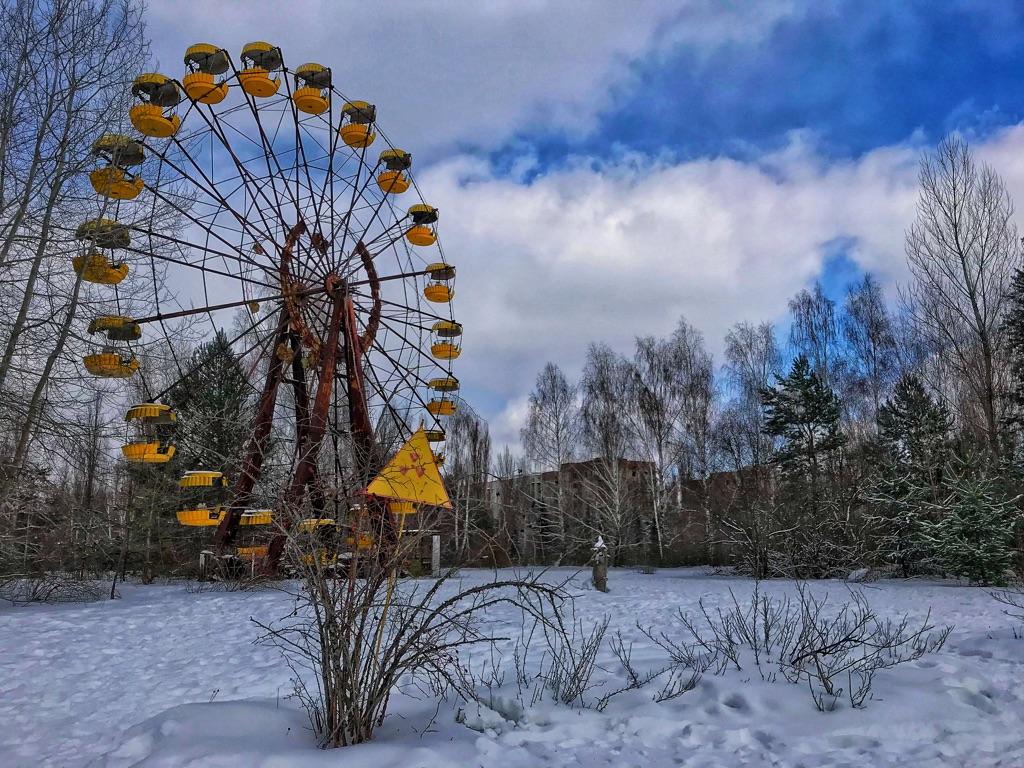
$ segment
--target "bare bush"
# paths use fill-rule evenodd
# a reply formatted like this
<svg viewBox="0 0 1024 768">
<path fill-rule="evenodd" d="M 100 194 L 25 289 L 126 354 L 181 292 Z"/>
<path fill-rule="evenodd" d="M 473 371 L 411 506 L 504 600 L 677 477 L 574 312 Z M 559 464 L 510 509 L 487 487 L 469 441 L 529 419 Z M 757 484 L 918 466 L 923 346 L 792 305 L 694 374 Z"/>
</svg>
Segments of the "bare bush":
<svg viewBox="0 0 1024 768">
<path fill-rule="evenodd" d="M 1024 622 L 1024 586 L 1017 586 L 1017 587 L 994 591 L 990 593 L 995 600 L 1005 606 L 1004 611 L 1005 614 L 1021 622 Z"/>
<path fill-rule="evenodd" d="M 491 645 L 503 639 L 487 616 L 499 605 L 512 605 L 550 631 L 561 631 L 553 620 L 568 597 L 562 585 L 543 583 L 541 574 L 501 580 L 450 591 L 453 571 L 429 582 L 397 579 L 422 543 L 417 530 L 390 540 L 386 517 L 380 516 L 378 527 L 368 531 L 370 516 L 363 514 L 354 528 L 326 543 L 321 534 L 303 530 L 301 525 L 288 530 L 286 550 L 292 570 L 301 578 L 291 613 L 271 625 L 258 624 L 265 632 L 262 640 L 280 648 L 293 674 L 294 693 L 308 713 L 312 727 L 322 747 L 344 746 L 368 741 L 386 715 L 391 696 L 398 690 L 439 699 L 452 695 L 467 701 L 477 699 L 476 684 L 465 653 L 471 648 Z M 368 549 L 360 543 L 370 534 L 379 545 Z M 420 532 L 432 528 L 421 510 Z M 581 658 L 558 656 L 564 664 L 581 663 Z"/>
<path fill-rule="evenodd" d="M 817 708 L 822 711 L 834 710 L 844 693 L 853 707 L 862 707 L 870 696 L 875 673 L 940 650 L 953 628 L 932 625 L 930 611 L 920 623 L 912 622 L 907 613 L 892 620 L 878 617 L 861 591 L 849 590 L 850 599 L 830 610 L 828 597 L 817 598 L 802 583 L 797 586 L 797 598 L 774 598 L 761 592 L 757 584 L 749 603 L 743 605 L 730 589 L 731 605 L 713 611 L 699 600 L 700 617 L 694 618 L 679 611 L 678 618 L 685 632 L 681 639 L 640 627 L 680 668 L 710 670 L 719 676 L 731 668 L 739 672 L 749 665 L 766 681 L 775 682 L 780 676 L 792 683 L 806 683 Z"/>
<path fill-rule="evenodd" d="M 45 603 L 90 602 L 100 599 L 102 592 L 95 582 L 81 579 L 67 573 L 52 572 L 41 574 L 21 576 L 15 574 L 10 574 L 0 577 L 0 599 L 16 604 Z"/>
</svg>

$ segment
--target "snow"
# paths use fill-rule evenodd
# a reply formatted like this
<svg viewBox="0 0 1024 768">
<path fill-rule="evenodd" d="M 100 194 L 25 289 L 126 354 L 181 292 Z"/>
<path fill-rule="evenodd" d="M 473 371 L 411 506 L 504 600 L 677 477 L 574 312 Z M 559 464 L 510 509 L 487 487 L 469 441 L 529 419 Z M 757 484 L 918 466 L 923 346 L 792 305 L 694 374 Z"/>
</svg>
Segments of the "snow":
<svg viewBox="0 0 1024 768">
<path fill-rule="evenodd" d="M 694 689 L 669 702 L 654 703 L 651 690 L 631 691 L 614 698 L 604 712 L 497 697 L 490 708 L 455 702 L 443 704 L 399 694 L 374 742 L 338 751 L 317 750 L 304 714 L 290 697 L 289 675 L 274 648 L 253 643 L 259 633 L 249 616 L 268 622 L 291 611 L 294 599 L 280 591 L 192 594 L 182 585 L 123 586 L 121 600 L 80 605 L 0 607 L 0 766 L 262 766 L 266 768 L 341 765 L 365 768 L 603 766 L 708 766 L 863 767 L 912 766 L 1024 766 L 1024 641 L 1019 627 L 984 590 L 940 582 L 884 580 L 861 586 L 872 606 L 884 616 L 906 612 L 922 620 L 930 606 L 933 620 L 957 626 L 942 652 L 878 674 L 867 708 L 818 713 L 805 686 L 765 681 L 749 669 L 720 676 L 706 675 Z M 612 569 L 608 595 L 587 588 L 584 573 L 577 577 L 577 615 L 588 621 L 610 614 L 611 629 L 634 641 L 634 663 L 655 667 L 662 654 L 636 630 L 636 620 L 675 634 L 674 610 L 694 611 L 699 597 L 709 606 L 726 605 L 730 589 L 742 599 L 750 595 L 754 582 L 697 569 L 661 569 L 653 576 Z M 596 675 L 617 687 L 624 677 L 605 640 Z M 842 600 L 848 585 L 836 581 L 813 583 L 812 589 Z M 761 585 L 770 594 L 795 593 L 792 582 L 772 581 Z M 493 572 L 464 571 L 463 586 L 495 578 Z M 518 630 L 518 616 L 497 614 L 488 618 Z M 560 568 L 549 575 L 554 581 L 574 572 Z"/>
</svg>

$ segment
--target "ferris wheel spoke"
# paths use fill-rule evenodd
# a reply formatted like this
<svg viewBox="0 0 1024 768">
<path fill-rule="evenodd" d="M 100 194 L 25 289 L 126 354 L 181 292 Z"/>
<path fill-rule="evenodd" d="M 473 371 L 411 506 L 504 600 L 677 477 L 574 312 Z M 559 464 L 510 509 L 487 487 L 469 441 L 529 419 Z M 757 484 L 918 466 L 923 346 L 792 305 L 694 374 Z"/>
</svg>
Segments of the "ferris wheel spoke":
<svg viewBox="0 0 1024 768">
<path fill-rule="evenodd" d="M 420 314 L 423 317 L 435 320 L 450 321 L 451 317 L 446 317 L 422 310 L 423 309 L 402 304 L 386 299 L 381 298 L 380 301 L 383 305 L 404 309 L 412 313 Z M 372 299 L 371 295 L 358 291 L 352 291 L 353 295 L 366 299 Z M 350 285 L 356 285 L 355 283 Z"/>
<path fill-rule="evenodd" d="M 258 197 L 263 199 L 267 207 L 271 208 L 277 215 L 279 225 L 285 232 L 290 225 L 286 223 L 281 212 L 280 201 L 275 194 L 273 201 L 265 193 L 266 184 L 260 184 L 240 158 L 228 139 L 222 122 L 217 112 L 211 108 L 208 114 L 201 110 L 197 111 L 206 121 L 212 135 L 217 138 L 223 149 L 231 159 L 242 181 L 254 200 Z M 239 130 L 238 134 L 262 150 L 264 145 L 254 141 Z M 242 105 L 229 111 L 243 111 Z M 270 171 L 268 162 L 268 174 L 273 177 Z M 260 207 L 261 218 L 264 208 Z M 232 130 L 238 130 L 228 124 Z M 226 110 L 221 115 L 227 114 Z"/>
<path fill-rule="evenodd" d="M 410 434 L 411 430 L 408 425 L 406 419 L 399 413 L 391 399 L 383 399 L 383 408 L 386 412 L 390 413 L 395 423 L 402 431 L 406 435 Z M 387 391 L 381 385 L 377 378 L 376 373 L 371 367 L 368 375 L 374 379 L 374 384 L 378 393 Z M 342 371 L 336 372 L 336 379 L 347 386 L 348 383 L 346 373 Z M 342 434 L 348 435 L 350 431 L 346 430 Z M 367 369 L 364 369 L 365 376 Z"/>
<path fill-rule="evenodd" d="M 356 201 L 363 198 L 370 182 L 374 179 L 373 173 L 375 166 L 371 167 L 365 158 L 367 147 L 363 147 L 358 155 L 359 163 L 357 167 L 357 174 L 352 185 L 352 193 L 348 209 L 339 225 L 342 236 L 339 252 L 344 253 L 349 239 L 351 220 L 354 212 L 357 208 Z M 331 237 L 333 241 L 337 236 L 337 228 L 332 228 Z M 368 171 L 361 184 L 359 183 L 364 168 Z M 359 238 L 353 238 L 353 242 L 359 242 Z"/>
<path fill-rule="evenodd" d="M 422 360 L 425 364 L 421 366 L 417 366 L 417 371 L 422 367 L 440 368 L 444 370 L 444 366 L 440 366 L 436 361 L 429 357 L 421 350 L 417 344 L 413 344 L 406 336 L 388 323 L 382 317 L 381 325 L 387 330 L 399 337 L 409 349 L 415 350 L 415 354 L 419 355 L 418 360 Z M 389 352 L 381 344 L 374 342 L 379 351 L 386 355 L 388 359 L 394 361 Z M 421 384 L 427 384 L 422 378 L 417 377 Z"/>
<path fill-rule="evenodd" d="M 373 348 L 390 362 L 396 371 L 402 371 L 406 373 L 411 377 L 419 384 L 424 387 L 428 386 L 428 380 L 421 376 L 418 368 L 414 370 L 396 361 L 393 356 L 378 343 L 374 341 Z M 427 403 L 423 398 L 416 386 L 409 386 L 408 390 L 422 408 L 426 409 Z M 372 371 L 375 379 L 379 383 L 374 366 L 370 365 L 365 368 Z M 433 421 L 439 425 L 437 417 L 433 417 Z M 384 394 L 388 390 L 382 390 Z"/>
<path fill-rule="evenodd" d="M 268 270 L 267 266 L 245 256 L 238 252 L 235 245 L 216 232 L 212 227 L 179 206 L 157 190 L 153 190 L 153 194 L 166 204 L 178 212 L 206 233 L 208 238 L 212 238 L 235 252 L 223 251 L 212 248 L 207 245 L 201 246 L 204 253 L 212 253 L 218 256 L 236 261 L 240 264 L 246 264 L 261 270 Z M 200 247 L 189 241 L 132 224 L 127 227 L 133 231 L 159 238 L 179 245 L 193 247 Z"/>
<path fill-rule="evenodd" d="M 177 380 L 162 390 L 154 397 L 148 398 L 152 403 L 160 400 L 184 381 L 202 369 L 206 363 L 200 362 L 188 370 Z M 247 326 L 240 332 L 226 343 L 227 348 L 231 348 L 247 335 L 256 329 L 271 316 L 267 315 L 258 319 Z M 268 338 L 272 340 L 278 330 L 276 326 L 271 333 L 261 337 L 251 346 L 237 356 L 240 359 L 253 352 L 258 348 L 265 347 Z M 254 389 L 250 382 L 249 386 Z"/>
<path fill-rule="evenodd" d="M 132 247 L 122 249 L 129 253 L 144 257 L 150 257 L 157 260 L 211 274 L 254 284 L 264 288 L 277 289 L 280 285 L 259 281 L 252 278 L 243 278 L 235 273 L 223 271 L 207 265 L 198 264 L 174 258 L 155 251 L 146 251 Z"/>
<path fill-rule="evenodd" d="M 294 122 L 295 129 L 294 134 L 295 148 L 293 152 L 293 167 L 296 183 L 296 198 L 301 197 L 298 189 L 300 170 L 304 172 L 311 203 L 315 194 L 315 187 L 309 171 L 309 162 L 305 152 L 305 146 L 302 140 L 303 133 L 301 129 L 302 125 L 297 106 L 293 98 L 290 75 L 292 75 L 291 71 L 286 68 L 283 68 L 287 99 Z M 321 234 L 318 220 L 313 230 Z M 319 210 L 319 206 L 314 206 L 314 212 Z M 302 216 L 302 209 L 299 209 L 299 215 Z"/>
<path fill-rule="evenodd" d="M 249 105 L 250 112 L 260 136 L 262 143 L 262 153 L 266 163 L 268 175 L 279 177 L 284 175 L 284 171 L 278 159 L 273 146 L 273 142 L 269 140 L 260 118 L 260 111 L 256 103 L 255 97 L 246 93 L 243 100 Z M 271 186 L 278 212 L 282 211 L 281 201 L 278 195 L 277 184 Z M 297 212 L 301 209 L 297 201 L 293 197 L 291 201 Z M 232 63 L 236 78 L 239 73 Z M 283 184 L 286 191 L 290 191 L 287 183 Z M 282 226 L 287 230 L 287 226 L 282 222 Z M 271 159 L 274 163 L 271 168 Z M 279 119 L 279 128 L 281 123 Z"/>
<path fill-rule="evenodd" d="M 248 306 L 254 303 L 273 303 L 276 308 L 286 296 L 282 295 L 263 297 L 257 300 L 247 298 L 241 300 L 200 307 L 196 307 L 168 313 L 160 313 L 150 316 L 133 319 L 135 323 L 140 324 L 190 317 L 195 315 Z M 320 287 L 304 293 L 308 295 L 327 290 Z"/>
<path fill-rule="evenodd" d="M 150 150 L 184 179 L 190 182 L 202 191 L 215 200 L 228 212 L 232 215 L 243 230 L 248 229 L 255 229 L 247 218 L 234 209 L 225 197 L 218 191 L 214 182 L 190 153 L 182 152 L 188 158 L 202 180 L 201 184 L 188 172 L 168 157 L 166 152 L 162 153 L 154 149 Z M 264 229 L 257 230 L 256 234 L 270 242 L 274 241 L 269 225 L 264 217 L 263 221 Z M 182 143 L 172 137 L 172 141 L 179 151 L 183 150 Z"/>
</svg>

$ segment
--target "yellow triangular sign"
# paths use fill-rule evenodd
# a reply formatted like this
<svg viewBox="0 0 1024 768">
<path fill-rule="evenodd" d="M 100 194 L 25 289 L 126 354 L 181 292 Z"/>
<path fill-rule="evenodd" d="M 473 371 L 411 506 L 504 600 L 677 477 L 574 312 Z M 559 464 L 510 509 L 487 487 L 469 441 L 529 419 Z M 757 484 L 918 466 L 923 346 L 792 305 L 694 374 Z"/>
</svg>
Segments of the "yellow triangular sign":
<svg viewBox="0 0 1024 768">
<path fill-rule="evenodd" d="M 376 496 L 395 500 L 406 501 L 451 509 L 452 505 L 442 480 L 433 454 L 422 426 L 395 455 L 374 480 L 367 486 L 367 493 Z"/>
</svg>

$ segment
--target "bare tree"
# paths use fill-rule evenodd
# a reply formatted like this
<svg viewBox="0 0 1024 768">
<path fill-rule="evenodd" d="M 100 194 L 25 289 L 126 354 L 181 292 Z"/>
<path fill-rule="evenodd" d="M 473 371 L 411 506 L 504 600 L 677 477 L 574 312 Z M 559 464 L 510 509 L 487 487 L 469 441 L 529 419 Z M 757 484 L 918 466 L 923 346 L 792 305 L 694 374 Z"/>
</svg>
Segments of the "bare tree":
<svg viewBox="0 0 1024 768">
<path fill-rule="evenodd" d="M 952 135 L 941 142 L 936 151 L 922 158 L 919 175 L 920 191 L 916 220 L 906 235 L 906 250 L 911 279 L 901 296 L 916 330 L 931 352 L 952 367 L 971 398 L 959 409 L 962 422 L 979 430 L 993 458 L 1000 454 L 999 430 L 1004 406 L 1002 395 L 1006 371 L 1005 342 L 1002 326 L 1012 274 L 1021 263 L 1021 247 L 1013 217 L 1013 205 L 1002 179 L 990 166 L 976 163 L 965 140 Z"/>
<path fill-rule="evenodd" d="M 815 282 L 813 290 L 802 289 L 788 304 L 792 318 L 790 334 L 790 342 L 796 354 L 805 356 L 810 361 L 814 371 L 822 382 L 829 386 L 835 386 L 836 367 L 839 362 L 837 346 L 838 338 L 838 326 L 835 315 L 835 303 L 825 295 L 820 282 Z"/>
<path fill-rule="evenodd" d="M 526 424 L 521 432 L 521 439 L 527 456 L 534 470 L 559 472 L 562 466 L 574 457 L 578 448 L 581 425 L 577 389 L 567 381 L 559 366 L 548 362 L 537 378 L 535 387 L 529 398 L 529 407 Z M 556 494 L 556 506 L 551 515 L 559 548 L 564 552 L 567 543 L 565 521 L 566 500 L 560 484 Z"/>
<path fill-rule="evenodd" d="M 723 372 L 732 397 L 724 415 L 725 422 L 729 424 L 729 429 L 720 435 L 725 449 L 730 456 L 734 470 L 765 464 L 771 453 L 771 440 L 763 433 L 763 415 L 760 393 L 772 383 L 781 370 L 781 356 L 771 323 L 754 324 L 742 322 L 733 326 L 726 335 Z"/>
<path fill-rule="evenodd" d="M 446 431 L 447 437 L 444 469 L 446 484 L 453 502 L 452 519 L 454 526 L 453 542 L 455 562 L 464 563 L 469 555 L 471 543 L 471 535 L 490 522 L 490 513 L 487 507 L 486 488 L 490 467 L 491 443 L 487 423 L 469 408 L 468 404 L 461 402 Z"/>
<path fill-rule="evenodd" d="M 864 421 L 873 424 L 880 404 L 889 386 L 893 383 L 897 369 L 896 341 L 892 320 L 888 311 L 878 282 L 869 274 L 865 274 L 862 280 L 848 289 L 845 305 L 845 312 L 841 323 L 844 338 L 848 345 L 854 366 L 855 383 L 871 410 L 865 416 Z"/>
<path fill-rule="evenodd" d="M 592 344 L 589 349 L 580 384 L 582 397 L 581 414 L 584 444 L 595 459 L 597 470 L 590 473 L 586 506 L 593 508 L 596 525 L 614 550 L 623 543 L 612 540 L 613 530 L 623 530 L 626 526 L 624 516 L 630 514 L 627 497 L 627 482 L 623 460 L 630 451 L 634 434 L 630 428 L 629 409 L 633 406 L 625 395 L 630 390 L 635 371 L 629 362 L 605 344 Z M 656 514 L 651 521 L 654 543 L 660 558 L 663 550 L 661 520 Z M 584 537 L 592 544 L 591 530 Z"/>
</svg>

